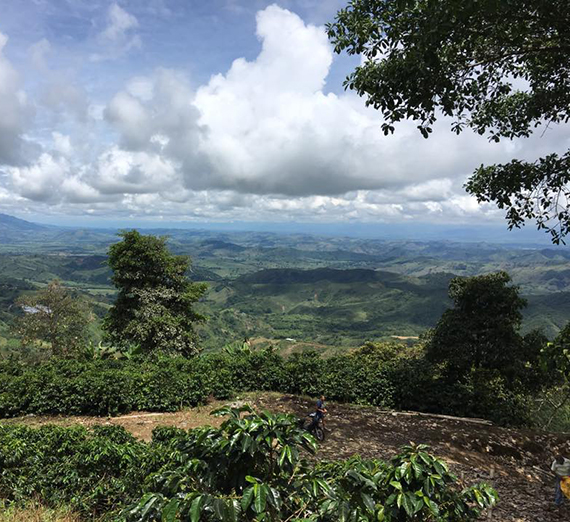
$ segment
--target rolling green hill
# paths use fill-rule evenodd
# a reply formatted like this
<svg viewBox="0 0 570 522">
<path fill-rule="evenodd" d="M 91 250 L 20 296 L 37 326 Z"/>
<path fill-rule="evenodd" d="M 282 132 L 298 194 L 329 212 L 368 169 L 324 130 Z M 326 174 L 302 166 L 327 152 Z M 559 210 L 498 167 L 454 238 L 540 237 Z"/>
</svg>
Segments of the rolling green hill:
<svg viewBox="0 0 570 522">
<path fill-rule="evenodd" d="M 267 343 L 276 343 L 285 350 L 294 346 L 347 349 L 369 339 L 389 338 L 393 336 L 414 337 L 435 324 L 448 305 L 447 288 L 450 279 L 456 275 L 467 276 L 507 270 L 530 303 L 525 312 L 524 329 L 541 328 L 552 338 L 570 318 L 570 249 L 503 245 L 487 243 L 456 243 L 448 241 L 396 241 L 257 232 L 220 232 L 181 229 L 145 231 L 159 235 L 169 235 L 169 247 L 176 253 L 192 256 L 193 263 L 190 275 L 193 280 L 208 282 L 210 289 L 199 306 L 210 319 L 200 330 L 207 349 L 218 349 L 228 343 L 248 337 Z M 109 245 L 117 240 L 116 230 L 105 230 L 46 227 L 0 214 L 0 284 L 4 294 L 0 300 L 0 346 L 10 341 L 8 326 L 13 315 L 12 304 L 17 295 L 41 287 L 56 277 L 86 298 L 100 319 L 115 298 L 105 254 Z"/>
</svg>

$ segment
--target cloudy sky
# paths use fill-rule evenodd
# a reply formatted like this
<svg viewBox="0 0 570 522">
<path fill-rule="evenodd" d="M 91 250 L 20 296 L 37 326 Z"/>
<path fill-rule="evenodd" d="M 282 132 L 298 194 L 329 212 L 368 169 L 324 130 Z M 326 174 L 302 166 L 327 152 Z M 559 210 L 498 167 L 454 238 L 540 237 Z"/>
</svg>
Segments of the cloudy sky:
<svg viewBox="0 0 570 522">
<path fill-rule="evenodd" d="M 116 222 L 171 222 L 426 223 L 467 224 L 502 223 L 502 214 L 491 206 L 480 206 L 461 189 L 467 177 L 478 165 L 520 157 L 532 159 L 551 151 L 569 148 L 570 127 L 559 126 L 525 140 L 493 144 L 469 131 L 458 137 L 450 132 L 450 121 L 441 120 L 429 140 L 422 139 L 412 122 L 399 125 L 394 136 L 382 136 L 380 116 L 353 93 L 343 91 L 342 80 L 359 59 L 334 56 L 323 27 L 343 4 L 343 0 L 209 0 L 0 0 L 0 212 L 61 223 Z"/>
</svg>

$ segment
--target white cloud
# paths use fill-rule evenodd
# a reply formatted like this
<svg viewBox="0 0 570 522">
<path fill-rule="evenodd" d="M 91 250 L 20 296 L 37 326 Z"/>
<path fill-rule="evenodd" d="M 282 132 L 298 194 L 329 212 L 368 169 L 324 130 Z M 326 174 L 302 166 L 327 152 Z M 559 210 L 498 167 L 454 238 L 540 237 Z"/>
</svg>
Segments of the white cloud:
<svg viewBox="0 0 570 522">
<path fill-rule="evenodd" d="M 66 116 L 71 115 L 81 122 L 85 122 L 88 117 L 89 103 L 87 94 L 81 85 L 77 84 L 64 74 L 60 72 L 59 74 L 54 73 L 47 76 L 46 83 L 43 87 L 39 99 L 40 104 L 58 116 L 65 118 Z"/>
<path fill-rule="evenodd" d="M 12 185 L 21 196 L 33 200 L 47 202 L 54 202 L 59 201 L 61 185 L 70 174 L 70 166 L 68 160 L 63 157 L 56 158 L 48 153 L 42 153 L 37 162 L 30 166 L 26 167 L 9 167 L 7 171 L 11 179 Z"/>
<path fill-rule="evenodd" d="M 61 212 L 81 211 L 94 215 L 142 215 L 176 219 L 262 221 L 358 221 L 367 222 L 419 220 L 450 221 L 497 220 L 500 213 L 491 205 L 479 205 L 462 190 L 465 179 L 479 164 L 510 160 L 512 155 L 532 157 L 558 146 L 568 146 L 568 126 L 559 126 L 548 133 L 547 138 L 490 144 L 484 138 L 468 133 L 455 137 L 444 118 L 428 141 L 422 138 L 413 123 L 403 122 L 393 136 L 382 136 L 380 115 L 352 93 L 326 94 L 326 83 L 334 56 L 323 28 L 304 23 L 300 17 L 273 4 L 257 14 L 257 34 L 262 48 L 255 59 L 237 58 L 225 73 L 214 75 L 206 84 L 194 88 L 184 73 L 162 68 L 147 76 L 137 74 L 103 106 L 100 99 L 90 103 L 74 83 L 62 81 L 43 102 L 57 111 L 85 113 L 98 130 L 90 134 L 91 128 L 79 137 L 67 129 L 50 132 L 49 146 L 34 164 L 7 169 L 10 191 L 42 205 L 57 205 Z M 138 29 L 138 20 L 115 3 L 110 7 L 107 27 L 99 34 L 102 56 L 118 56 L 127 50 Z M 6 63 L 0 53 L 0 79 Z M 5 134 L 0 128 L 0 155 Z M 4 97 L 0 81 L 0 109 Z M 9 91 L 17 93 L 17 80 Z"/>
<path fill-rule="evenodd" d="M 137 18 L 118 5 L 117 3 L 113 3 L 109 8 L 107 14 L 107 26 L 98 34 L 98 41 L 101 47 L 100 51 L 91 55 L 91 60 L 98 61 L 109 59 L 115 59 L 124 55 L 134 49 L 138 49 L 142 47 L 142 41 L 139 35 L 135 31 L 139 26 Z"/>
<path fill-rule="evenodd" d="M 73 154 L 73 148 L 71 144 L 71 140 L 69 136 L 64 135 L 58 132 L 53 132 L 52 136 L 54 144 L 54 149 L 62 155 L 66 157 L 71 157 Z"/>
<path fill-rule="evenodd" d="M 44 38 L 29 47 L 29 52 L 30 58 L 34 67 L 43 72 L 48 69 L 47 60 L 47 56 L 51 53 L 52 49 L 50 42 Z"/>
<path fill-rule="evenodd" d="M 90 181 L 92 185 L 102 193 L 107 194 L 127 194 L 157 193 L 172 187 L 172 183 L 176 181 L 177 171 L 172 162 L 158 155 L 145 152 L 132 152 L 121 150 L 117 148 L 113 148 L 100 156 L 96 164 L 96 170 L 93 177 Z"/>
<path fill-rule="evenodd" d="M 123 9 L 117 4 L 113 2 L 108 11 L 108 25 L 102 32 L 100 35 L 101 39 L 115 42 L 122 40 L 126 37 L 126 33 L 131 29 L 138 27 L 138 22 L 136 18 Z"/>
</svg>

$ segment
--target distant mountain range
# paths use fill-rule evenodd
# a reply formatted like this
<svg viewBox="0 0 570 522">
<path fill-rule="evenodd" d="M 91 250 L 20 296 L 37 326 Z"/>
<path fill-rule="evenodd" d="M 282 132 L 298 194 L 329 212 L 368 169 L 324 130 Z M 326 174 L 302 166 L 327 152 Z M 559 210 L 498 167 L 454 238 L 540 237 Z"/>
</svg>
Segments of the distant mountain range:
<svg viewBox="0 0 570 522">
<path fill-rule="evenodd" d="M 5 231 L 10 233 L 14 232 L 18 232 L 39 231 L 47 230 L 47 227 L 11 216 L 9 215 L 0 213 L 0 233 Z"/>
<path fill-rule="evenodd" d="M 94 218 L 92 224 L 73 227 L 37 224 L 0 213 L 0 242 L 22 242 L 26 240 L 26 233 L 41 231 L 50 235 L 58 231 L 66 236 L 81 231 L 79 241 L 101 240 L 103 236 L 113 238 L 118 230 L 135 228 L 159 235 L 166 234 L 173 237 L 194 236 L 202 235 L 206 239 L 217 241 L 222 237 L 231 237 L 236 235 L 265 236 L 265 243 L 259 241 L 258 246 L 271 246 L 272 238 L 276 236 L 319 237 L 328 238 L 341 237 L 359 240 L 408 241 L 449 241 L 461 243 L 479 243 L 483 242 L 503 245 L 535 247 L 550 247 L 550 240 L 548 235 L 529 226 L 509 231 L 504 224 L 484 225 L 431 224 L 418 222 L 404 223 L 269 223 L 244 222 L 222 223 L 188 223 L 183 229 L 180 222 L 155 224 L 147 222 L 127 224 L 108 223 L 104 225 Z M 18 231 L 25 231 L 24 237 L 18 237 Z"/>
</svg>

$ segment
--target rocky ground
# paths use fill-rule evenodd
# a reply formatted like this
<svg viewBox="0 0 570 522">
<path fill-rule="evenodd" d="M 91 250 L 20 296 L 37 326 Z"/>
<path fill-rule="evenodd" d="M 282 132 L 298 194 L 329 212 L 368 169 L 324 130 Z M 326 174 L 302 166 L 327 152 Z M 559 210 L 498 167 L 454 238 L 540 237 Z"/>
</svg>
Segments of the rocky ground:
<svg viewBox="0 0 570 522">
<path fill-rule="evenodd" d="M 464 419 L 382 411 L 376 408 L 328 403 L 327 436 L 319 451 L 319 458 L 334 459 L 345 458 L 357 453 L 365 457 L 388 459 L 403 445 L 412 442 L 429 444 L 434 453 L 446 460 L 454 472 L 468 484 L 481 481 L 490 482 L 501 496 L 499 504 L 488 516 L 488 520 L 510 522 L 544 522 L 570 520 L 570 500 L 559 510 L 553 505 L 554 483 L 549 467 L 554 455 L 559 452 L 570 456 L 570 436 L 527 430 L 512 430 L 494 426 L 489 423 Z M 209 411 L 221 404 L 216 402 L 208 405 L 175 413 L 137 413 L 109 419 L 88 417 L 28 417 L 0 421 L 4 423 L 22 422 L 34 426 L 49 423 L 68 425 L 78 423 L 88 425 L 112 423 L 122 425 L 138 437 L 148 440 L 154 427 L 158 425 L 175 425 L 186 429 L 206 424 L 219 425 L 220 419 L 209 416 Z M 314 407 L 310 399 L 271 393 L 245 395 L 238 402 L 250 402 L 260 409 L 293 413 L 302 417 Z"/>
</svg>

